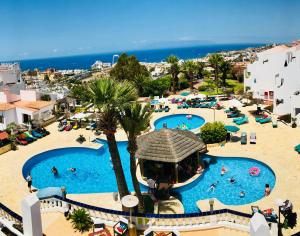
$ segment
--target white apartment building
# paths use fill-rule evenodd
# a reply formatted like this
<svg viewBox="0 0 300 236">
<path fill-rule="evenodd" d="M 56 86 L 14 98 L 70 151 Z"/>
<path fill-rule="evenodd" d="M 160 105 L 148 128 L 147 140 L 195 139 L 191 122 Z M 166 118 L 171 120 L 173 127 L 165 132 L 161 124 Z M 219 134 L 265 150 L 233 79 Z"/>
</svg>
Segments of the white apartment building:
<svg viewBox="0 0 300 236">
<path fill-rule="evenodd" d="M 283 45 L 277 46 L 257 54 L 257 60 L 253 63 L 248 65 L 244 75 L 244 81 L 245 91 L 253 92 L 253 97 L 263 100 L 265 104 L 273 104 L 273 112 L 278 115 L 290 114 L 294 117 L 299 117 L 298 122 L 300 121 L 300 44 L 289 47 Z"/>
<path fill-rule="evenodd" d="M 20 65 L 17 63 L 7 64 L 9 63 L 1 63 L 0 66 L 0 82 L 1 90 L 5 89 L 17 94 L 21 90 L 25 88 L 25 85 L 21 77 L 21 72 Z"/>
<path fill-rule="evenodd" d="M 53 114 L 54 102 L 48 101 L 41 101 L 39 93 L 33 90 L 21 90 L 20 95 L 14 94 L 8 91 L 4 91 L 0 92 L 0 130 L 4 130 L 11 123 L 15 123 L 19 125 L 28 125 L 30 121 L 37 123 L 42 123 L 47 121 L 54 117 Z"/>
</svg>

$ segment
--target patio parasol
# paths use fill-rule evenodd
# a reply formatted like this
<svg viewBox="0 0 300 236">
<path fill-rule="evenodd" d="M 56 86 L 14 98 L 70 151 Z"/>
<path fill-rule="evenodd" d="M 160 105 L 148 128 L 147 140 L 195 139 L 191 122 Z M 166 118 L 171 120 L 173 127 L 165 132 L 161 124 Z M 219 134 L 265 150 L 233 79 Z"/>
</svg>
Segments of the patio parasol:
<svg viewBox="0 0 300 236">
<path fill-rule="evenodd" d="M 240 101 L 236 99 L 233 99 L 229 101 L 230 105 L 233 107 L 242 107 L 243 105 Z"/>
</svg>

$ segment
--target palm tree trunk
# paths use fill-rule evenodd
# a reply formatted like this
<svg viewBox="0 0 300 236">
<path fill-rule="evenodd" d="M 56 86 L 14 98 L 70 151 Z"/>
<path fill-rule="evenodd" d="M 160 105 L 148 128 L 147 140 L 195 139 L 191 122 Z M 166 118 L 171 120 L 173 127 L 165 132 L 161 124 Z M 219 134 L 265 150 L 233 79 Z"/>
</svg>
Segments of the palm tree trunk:
<svg viewBox="0 0 300 236">
<path fill-rule="evenodd" d="M 129 137 L 128 140 L 128 150 L 130 154 L 130 169 L 132 181 L 135 193 L 139 200 L 139 206 L 142 211 L 144 211 L 144 202 L 143 197 L 141 192 L 139 183 L 136 175 L 136 171 L 137 167 L 136 165 L 135 154 L 137 150 L 136 137 Z"/>
<path fill-rule="evenodd" d="M 133 185 L 135 193 L 139 200 L 139 205 L 140 209 L 144 212 L 144 200 L 141 192 L 140 187 L 138 180 L 136 176 L 136 169 L 137 169 L 136 165 L 135 154 L 130 153 L 130 169 L 132 180 Z"/>
<path fill-rule="evenodd" d="M 120 158 L 119 152 L 117 146 L 117 144 L 114 133 L 110 132 L 107 132 L 106 135 L 108 143 L 109 151 L 111 155 L 112 162 L 116 178 L 118 189 L 119 193 L 121 198 L 129 194 L 129 192 L 124 174 L 123 169 Z"/>
<path fill-rule="evenodd" d="M 173 76 L 172 77 L 173 86 L 172 84 L 173 89 L 172 87 L 173 91 L 173 94 L 176 94 L 176 90 L 177 84 L 176 78 L 177 77 Z"/>
</svg>

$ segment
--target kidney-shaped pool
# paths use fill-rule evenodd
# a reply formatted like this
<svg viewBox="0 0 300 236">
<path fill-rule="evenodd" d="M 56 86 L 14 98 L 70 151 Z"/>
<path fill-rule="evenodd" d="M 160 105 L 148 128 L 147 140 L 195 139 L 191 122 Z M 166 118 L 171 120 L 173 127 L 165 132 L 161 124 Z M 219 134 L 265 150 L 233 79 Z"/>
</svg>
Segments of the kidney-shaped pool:
<svg viewBox="0 0 300 236">
<path fill-rule="evenodd" d="M 24 164 L 22 172 L 24 177 L 30 172 L 33 178 L 33 185 L 37 188 L 43 188 L 53 186 L 58 187 L 65 186 L 68 193 L 94 193 L 117 192 L 117 187 L 115 178 L 106 141 L 102 140 L 96 140 L 104 144 L 101 148 L 97 150 L 86 148 L 68 148 L 56 149 L 44 152 L 34 156 Z M 202 176 L 195 181 L 185 186 L 174 190 L 180 197 L 185 209 L 185 213 L 198 212 L 196 202 L 201 199 L 216 198 L 223 203 L 229 205 L 241 205 L 250 203 L 261 199 L 264 195 L 265 184 L 269 184 L 272 190 L 275 184 L 275 176 L 272 170 L 268 166 L 263 163 L 250 158 L 230 157 L 217 157 L 206 155 L 202 157 L 208 166 Z M 130 174 L 129 161 L 129 155 L 126 149 L 128 142 L 118 142 L 118 146 L 120 153 L 126 179 L 130 190 L 133 190 Z M 257 176 L 250 176 L 249 171 L 251 167 L 258 167 L 261 173 Z M 54 165 L 58 169 L 59 176 L 53 176 L 51 169 Z M 223 165 L 228 171 L 225 175 L 221 176 L 220 172 Z M 211 184 L 218 182 L 214 191 L 208 191 Z M 233 185 L 228 181 L 232 176 L 236 181 Z M 72 173 L 68 169 L 72 167 L 76 168 L 76 173 Z M 241 191 L 245 191 L 245 195 L 242 199 L 239 195 Z M 145 186 L 141 185 L 143 191 L 147 190 Z"/>
</svg>

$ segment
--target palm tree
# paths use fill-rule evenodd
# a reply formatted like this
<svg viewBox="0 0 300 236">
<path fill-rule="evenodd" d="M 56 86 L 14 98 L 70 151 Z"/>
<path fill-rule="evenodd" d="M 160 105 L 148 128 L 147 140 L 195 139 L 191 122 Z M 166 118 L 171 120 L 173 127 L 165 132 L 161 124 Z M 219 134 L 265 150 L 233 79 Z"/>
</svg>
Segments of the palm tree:
<svg viewBox="0 0 300 236">
<path fill-rule="evenodd" d="M 176 92 L 178 84 L 178 74 L 180 73 L 180 69 L 178 63 L 179 60 L 178 59 L 175 55 L 171 55 L 165 60 L 170 64 L 169 73 L 171 74 L 172 78 L 172 89 L 174 94 L 176 94 Z"/>
<path fill-rule="evenodd" d="M 123 170 L 118 149 L 117 144 L 115 137 L 115 133 L 117 129 L 118 119 L 119 114 L 123 107 L 127 106 L 128 104 L 137 99 L 137 93 L 136 89 L 132 84 L 127 81 L 119 82 L 113 79 L 107 78 L 103 78 L 98 80 L 94 80 L 89 86 L 89 89 L 95 105 L 98 109 L 98 128 L 106 135 L 109 149 L 115 174 L 119 192 L 121 198 L 129 193 Z"/>
<path fill-rule="evenodd" d="M 70 216 L 71 222 L 74 230 L 79 232 L 82 233 L 89 231 L 92 227 L 93 226 L 93 222 L 89 214 L 85 209 L 81 208 L 80 209 L 74 210 L 74 211 Z"/>
<path fill-rule="evenodd" d="M 200 61 L 201 62 L 197 62 L 197 78 L 199 79 L 203 79 L 204 75 L 205 67 L 206 66 L 205 63 Z"/>
<path fill-rule="evenodd" d="M 228 73 L 230 73 L 232 69 L 232 66 L 230 62 L 223 60 L 220 64 L 220 72 L 222 73 L 221 77 L 223 85 L 224 86 L 226 86 L 226 82 Z"/>
<path fill-rule="evenodd" d="M 194 62 L 190 60 L 185 61 L 182 65 L 182 70 L 190 84 L 190 89 L 192 92 L 193 88 L 193 84 L 197 70 L 197 64 Z"/>
<path fill-rule="evenodd" d="M 210 65 L 214 70 L 214 78 L 216 83 L 217 83 L 219 78 L 220 66 L 223 60 L 223 57 L 219 54 L 213 54 L 209 57 L 209 61 L 208 59 Z"/>
<path fill-rule="evenodd" d="M 137 150 L 137 136 L 149 126 L 151 115 L 152 113 L 148 106 L 141 107 L 142 105 L 136 102 L 125 107 L 123 111 L 120 114 L 119 120 L 121 125 L 126 133 L 128 138 L 128 145 L 127 149 L 130 154 L 130 168 L 133 185 L 136 194 L 139 200 L 140 209 L 144 210 L 144 202 L 143 197 L 141 193 L 140 186 L 136 176 L 136 170 L 137 168 L 136 163 L 136 159 L 135 155 Z"/>
</svg>

